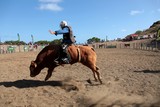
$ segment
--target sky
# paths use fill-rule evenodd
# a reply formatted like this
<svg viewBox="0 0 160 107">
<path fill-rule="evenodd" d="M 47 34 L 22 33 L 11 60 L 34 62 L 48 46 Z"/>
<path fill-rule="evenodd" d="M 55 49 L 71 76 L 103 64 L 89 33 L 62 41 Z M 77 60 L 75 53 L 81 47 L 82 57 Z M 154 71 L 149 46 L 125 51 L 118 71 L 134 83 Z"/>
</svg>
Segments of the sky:
<svg viewBox="0 0 160 107">
<path fill-rule="evenodd" d="M 2 42 L 10 40 L 18 40 L 17 33 L 21 34 L 20 35 L 20 40 L 23 41 L 28 42 L 32 41 L 31 34 L 34 38 L 34 41 L 45 40 L 51 41 L 55 39 L 59 39 L 62 38 L 62 35 L 55 36 L 50 34 L 47 30 L 51 30 L 55 31 L 60 29 L 59 25 L 62 20 L 68 21 L 68 25 L 72 27 L 74 35 L 76 36 L 77 43 L 86 43 L 89 38 L 96 37 L 106 40 L 104 39 L 112 40 L 118 38 L 123 38 L 127 35 L 134 33 L 138 30 L 144 30 L 150 27 L 156 21 L 160 20 L 160 0 L 0 0 L 0 39 Z"/>
</svg>

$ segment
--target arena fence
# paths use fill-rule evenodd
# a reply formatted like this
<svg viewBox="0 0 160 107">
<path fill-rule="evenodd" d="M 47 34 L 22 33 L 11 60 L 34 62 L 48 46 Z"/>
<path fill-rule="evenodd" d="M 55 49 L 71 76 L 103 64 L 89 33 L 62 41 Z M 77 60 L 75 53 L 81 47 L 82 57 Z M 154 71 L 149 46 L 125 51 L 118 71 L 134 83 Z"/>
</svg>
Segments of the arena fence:
<svg viewBox="0 0 160 107">
<path fill-rule="evenodd" d="M 46 45 L 19 45 L 21 46 L 17 45 L 0 45 L 0 54 L 14 53 L 19 52 L 25 52 L 34 51 L 38 51 L 42 50 L 45 46 Z"/>
<path fill-rule="evenodd" d="M 134 42 L 120 42 L 115 41 L 111 42 L 107 42 L 99 43 L 89 44 L 89 46 L 91 46 L 97 49 L 102 48 L 111 48 L 126 49 L 136 49 L 145 50 L 152 51 L 156 51 L 160 52 L 160 42 L 140 42 L 142 41 L 136 42 L 138 41 Z M 44 45 L 19 45 L 21 46 L 15 45 L 0 45 L 0 54 L 12 53 L 21 52 L 37 51 L 43 50 L 42 49 L 46 46 Z"/>
<path fill-rule="evenodd" d="M 115 42 L 111 42 L 97 43 L 91 44 L 89 45 L 95 48 L 112 48 L 127 49 L 138 49 L 142 50 L 155 51 L 160 51 L 160 42 L 155 42 L 157 41 L 153 42 L 148 43 L 150 42 L 119 42 L 113 41 Z"/>
</svg>

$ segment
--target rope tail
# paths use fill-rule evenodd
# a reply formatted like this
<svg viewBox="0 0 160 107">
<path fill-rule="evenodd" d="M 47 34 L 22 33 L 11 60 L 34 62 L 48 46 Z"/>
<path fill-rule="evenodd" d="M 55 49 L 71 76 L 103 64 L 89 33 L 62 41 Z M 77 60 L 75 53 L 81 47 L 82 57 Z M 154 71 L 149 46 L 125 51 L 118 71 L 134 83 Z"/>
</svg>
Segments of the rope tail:
<svg viewBox="0 0 160 107">
<path fill-rule="evenodd" d="M 81 60 L 81 52 L 79 47 L 77 48 L 78 54 L 78 62 L 82 61 Z"/>
</svg>

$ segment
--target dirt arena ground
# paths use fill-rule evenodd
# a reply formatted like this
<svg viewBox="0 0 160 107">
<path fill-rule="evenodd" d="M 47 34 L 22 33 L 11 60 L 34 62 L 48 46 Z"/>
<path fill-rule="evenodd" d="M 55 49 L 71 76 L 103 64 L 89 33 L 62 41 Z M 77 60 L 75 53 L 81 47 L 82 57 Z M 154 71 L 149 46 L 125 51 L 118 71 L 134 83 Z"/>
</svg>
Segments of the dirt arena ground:
<svg viewBox="0 0 160 107">
<path fill-rule="evenodd" d="M 44 80 L 46 73 L 47 69 L 42 70 L 38 76 L 31 78 L 29 68 L 30 62 L 35 59 L 38 52 L 25 52 L 9 54 L 0 54 L 0 107 L 160 107 L 160 52 L 152 52 L 139 50 L 123 49 L 96 49 L 97 55 L 97 64 L 99 67 L 102 74 L 103 80 L 103 85 L 98 85 L 100 84 L 94 81 L 92 73 L 90 69 L 84 66 L 79 63 L 72 65 L 66 65 L 63 67 L 57 67 L 51 78 L 46 83 Z M 88 83 L 88 79 L 92 80 L 92 85 Z"/>
</svg>

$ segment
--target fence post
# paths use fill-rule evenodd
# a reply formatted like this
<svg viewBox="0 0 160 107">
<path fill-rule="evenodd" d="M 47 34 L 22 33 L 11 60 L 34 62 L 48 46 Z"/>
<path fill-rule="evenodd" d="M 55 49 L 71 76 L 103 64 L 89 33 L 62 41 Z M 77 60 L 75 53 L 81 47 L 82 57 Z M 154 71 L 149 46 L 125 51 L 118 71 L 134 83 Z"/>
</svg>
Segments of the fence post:
<svg viewBox="0 0 160 107">
<path fill-rule="evenodd" d="M 151 49 L 153 52 L 153 45 L 151 45 Z"/>
<path fill-rule="evenodd" d="M 141 49 L 142 45 L 143 44 L 139 43 L 139 49 Z"/>
<path fill-rule="evenodd" d="M 157 41 L 156 42 L 156 50 L 155 48 L 156 52 L 158 50 Z"/>
<path fill-rule="evenodd" d="M 132 43 L 132 47 L 134 50 L 135 43 Z"/>
</svg>

